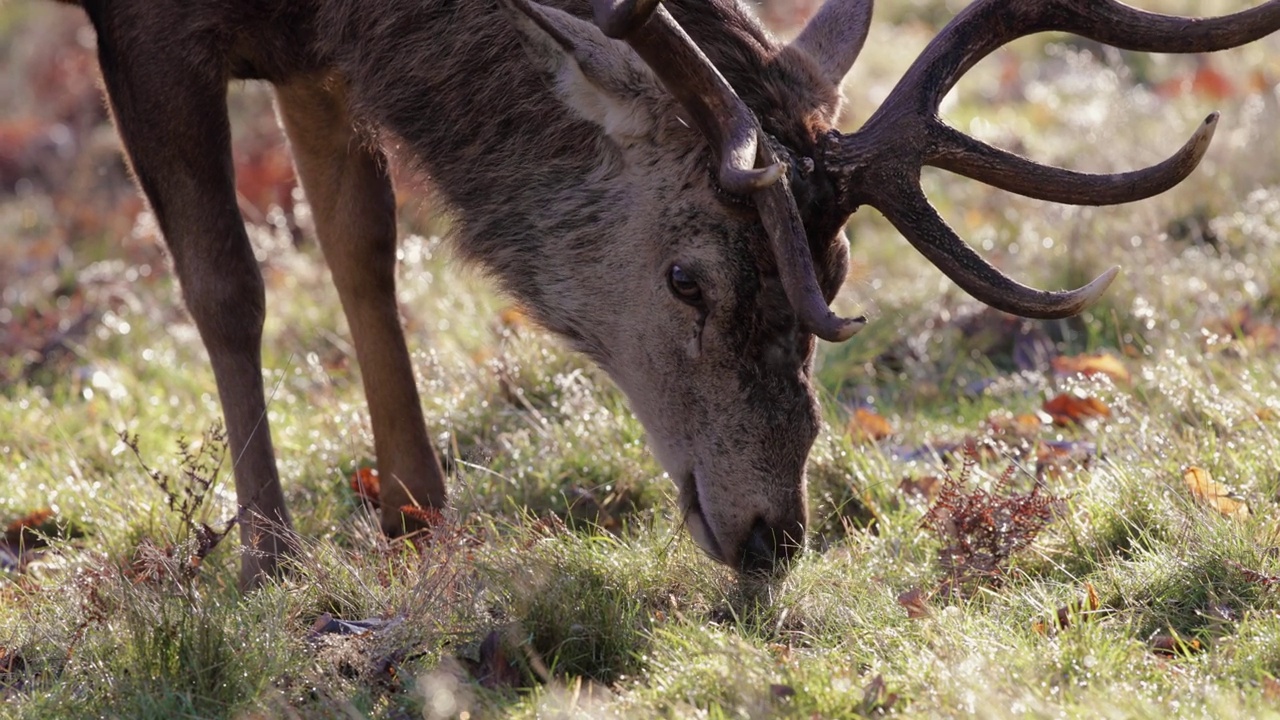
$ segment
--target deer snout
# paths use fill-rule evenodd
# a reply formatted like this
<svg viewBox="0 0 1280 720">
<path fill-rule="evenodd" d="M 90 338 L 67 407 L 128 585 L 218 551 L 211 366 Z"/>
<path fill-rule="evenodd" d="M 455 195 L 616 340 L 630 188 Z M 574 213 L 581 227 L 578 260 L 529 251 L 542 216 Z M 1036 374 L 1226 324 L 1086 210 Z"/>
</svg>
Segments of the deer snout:
<svg viewBox="0 0 1280 720">
<path fill-rule="evenodd" d="M 801 554 L 804 546 L 805 528 L 801 521 L 787 521 L 772 525 L 762 518 L 756 520 L 748 534 L 740 553 L 740 571 L 746 574 L 757 575 L 769 575 L 785 572 L 791 560 Z"/>
</svg>

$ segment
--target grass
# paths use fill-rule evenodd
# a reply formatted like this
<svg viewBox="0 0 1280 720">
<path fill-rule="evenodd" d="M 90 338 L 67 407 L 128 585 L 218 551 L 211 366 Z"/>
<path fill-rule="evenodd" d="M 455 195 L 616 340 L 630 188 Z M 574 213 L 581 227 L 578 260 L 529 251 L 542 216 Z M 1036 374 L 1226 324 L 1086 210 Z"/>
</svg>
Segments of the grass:
<svg viewBox="0 0 1280 720">
<path fill-rule="evenodd" d="M 867 715 L 1021 717 L 1280 717 L 1280 345 L 1274 337 L 1280 264 L 1280 42 L 1275 37 L 1207 61 L 1233 88 L 1193 85 L 1197 60 L 1109 54 L 1055 37 L 1020 41 L 967 76 L 943 110 L 949 123 L 1042 160 L 1088 170 L 1125 169 L 1156 160 L 1213 108 L 1224 112 L 1218 136 L 1201 169 L 1174 190 L 1146 202 L 1109 209 L 1064 208 L 1010 196 L 942 173 L 926 173 L 926 189 L 955 228 L 1010 274 L 1034 285 L 1066 286 L 1118 263 L 1125 271 L 1099 307 L 1071 322 L 1011 323 L 982 309 L 914 254 L 880 217 L 863 210 L 849 223 L 855 267 L 839 305 L 868 311 L 872 324 L 851 344 L 823 347 L 820 374 L 828 423 L 811 456 L 811 549 L 784 583 L 751 587 L 703 559 L 679 527 L 670 485 L 644 447 L 644 433 L 606 377 L 545 334 L 508 314 L 488 283 L 451 262 L 434 220 L 406 195 L 400 293 L 431 433 L 456 461 L 453 524 L 428 546 L 386 542 L 347 482 L 372 460 L 372 438 L 343 318 L 316 246 L 293 239 L 267 207 L 253 228 L 268 284 L 266 380 L 280 469 L 303 549 L 288 577 L 246 597 L 235 592 L 235 540 L 201 555 L 201 522 L 220 530 L 235 511 L 226 464 L 205 491 L 190 482 L 188 453 L 216 451 L 213 377 L 148 226 L 107 154 L 85 156 L 106 178 L 71 167 L 66 185 L 33 181 L 0 197 L 0 343 L 0 521 L 48 507 L 54 513 L 24 565 L 0 571 L 0 717 L 130 717 L 854 717 Z M 948 595 L 938 555 L 947 538 L 921 523 L 932 502 L 905 485 L 952 474 L 965 443 L 978 448 L 971 484 L 994 492 L 1027 492 L 1037 484 L 1057 498 L 1050 522 L 994 576 Z M 886 7 L 848 84 L 850 127 L 865 118 L 929 33 L 921 19 L 946 18 L 939 2 Z M 39 61 L 40 38 L 57 37 L 73 60 L 79 19 L 65 8 L 21 3 L 0 10 L 0 46 L 23 104 L 5 109 L 5 128 L 51 112 L 45 86 L 17 81 Z M 1102 401 L 1111 414 L 1075 425 L 1007 429 L 1008 417 L 1032 414 L 1061 391 Z M 249 85 L 233 95 L 243 146 L 276 148 L 265 90 Z M 1061 355 L 1102 352 L 1118 358 L 1131 377 L 1058 375 L 1033 348 Z M 1182 472 L 1200 466 L 1248 505 L 1248 517 L 1228 517 L 1188 491 Z M 197 512 L 174 512 L 144 463 L 202 498 Z M 856 408 L 873 409 L 891 426 L 882 440 L 846 430 Z M 1143 2 L 1167 12 L 1228 12 L 1244 3 Z M 326 618 L 371 622 L 367 633 L 318 632 Z M 119 434 L 136 435 L 141 463 Z M 1011 464 L 1016 470 L 1004 491 L 996 481 Z"/>
</svg>

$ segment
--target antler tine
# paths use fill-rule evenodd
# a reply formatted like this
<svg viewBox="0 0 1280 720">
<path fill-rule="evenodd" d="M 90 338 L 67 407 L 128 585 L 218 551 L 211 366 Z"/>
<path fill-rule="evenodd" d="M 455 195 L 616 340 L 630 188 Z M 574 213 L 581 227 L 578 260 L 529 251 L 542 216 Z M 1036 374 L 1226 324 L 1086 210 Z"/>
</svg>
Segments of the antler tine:
<svg viewBox="0 0 1280 720">
<path fill-rule="evenodd" d="M 1001 189 L 1037 199 L 1076 205 L 1106 205 L 1130 202 L 1150 197 L 1168 190 L 1182 181 L 1196 168 L 1207 150 L 1216 128 L 1219 114 L 1214 111 L 1203 121 L 1189 140 L 1176 152 L 1163 162 L 1144 169 L 1115 174 L 1090 174 L 1044 165 L 988 145 L 941 123 L 930 123 L 939 150 L 924 159 L 924 163 L 953 172 Z"/>
<path fill-rule="evenodd" d="M 934 211 L 919 188 L 919 170 L 924 164 L 940 167 L 1012 192 L 1055 202 L 1096 205 L 1130 202 L 1165 191 L 1188 176 L 1203 156 L 1216 128 L 1217 114 L 1211 114 L 1184 145 L 1167 160 L 1151 167 L 1126 173 L 1092 175 L 1039 164 L 981 142 L 943 124 L 937 114 L 940 101 L 964 73 L 997 48 L 1017 38 L 1042 31 L 1061 30 L 1126 49 L 1162 52 L 1201 52 L 1219 50 L 1252 41 L 1280 29 L 1280 0 L 1272 0 L 1253 9 L 1217 18 L 1181 18 L 1142 11 L 1113 0 L 976 0 L 952 20 L 926 47 L 882 105 L 856 134 L 830 137 L 824 149 L 827 168 L 839 189 L 841 206 L 850 212 L 861 202 L 879 208 L 920 251 L 972 295 L 995 307 L 1029 317 L 1056 317 L 1078 311 L 1097 298 L 1115 274 L 1109 271 L 1084 288 L 1066 293 L 1047 293 L 1022 286 L 1003 275 L 966 246 Z"/>
<path fill-rule="evenodd" d="M 972 66 L 998 48 L 1018 38 L 1044 31 L 1064 31 L 1127 50 L 1169 53 L 1214 52 L 1247 43 L 1280 30 L 1280 0 L 1272 0 L 1249 10 L 1214 18 L 1187 18 L 1142 11 L 1113 0 L 977 0 L 963 10 L 933 39 L 902 78 L 876 116 L 907 103 L 918 111 L 927 109 L 935 113 L 942 98 Z"/>
<path fill-rule="evenodd" d="M 720 185 L 730 192 L 745 195 L 773 184 L 784 174 L 785 166 L 777 164 L 756 168 L 759 125 L 754 115 L 715 67 L 657 0 L 592 0 L 595 23 L 608 35 L 625 40 L 657 75 L 667 89 L 690 114 L 694 123 L 716 148 L 720 165 L 718 174 Z"/>
<path fill-rule="evenodd" d="M 975 298 L 999 310 L 1028 318 L 1058 319 L 1078 314 L 1100 298 L 1119 272 L 1118 266 L 1111 268 L 1083 287 L 1069 291 L 1051 292 L 1028 287 L 1008 277 L 981 257 L 962 241 L 925 198 L 917 183 L 890 181 L 887 191 L 874 204 L 910 243 L 954 282 Z"/>
<path fill-rule="evenodd" d="M 608 35 L 626 40 L 689 113 L 700 130 L 718 151 L 720 184 L 731 192 L 751 195 L 765 227 L 787 297 L 802 326 L 819 337 L 832 342 L 845 341 L 865 325 L 865 318 L 843 319 L 832 313 L 819 288 L 804 226 L 789 185 L 787 167 L 760 128 L 757 119 L 715 67 L 657 0 L 592 0 L 595 23 Z"/>
<path fill-rule="evenodd" d="M 1188 18 L 1143 11 L 1113 0 L 1057 0 L 1070 14 L 1070 22 L 1056 28 L 1126 50 L 1166 53 L 1194 53 L 1213 52 L 1253 42 L 1280 29 L 1280 0 L 1271 0 L 1259 6 L 1232 14 L 1213 18 Z"/>
<path fill-rule="evenodd" d="M 803 327 L 824 340 L 835 343 L 848 340 L 866 325 L 865 316 L 849 319 L 839 317 L 828 306 L 818 284 L 806 233 L 789 182 L 788 176 L 784 174 L 777 184 L 754 193 L 753 199 L 764 223 L 778 267 L 780 279 L 786 294 Z M 772 147 L 773 139 L 767 138 L 761 149 L 762 162 L 777 162 L 777 151 Z"/>
</svg>

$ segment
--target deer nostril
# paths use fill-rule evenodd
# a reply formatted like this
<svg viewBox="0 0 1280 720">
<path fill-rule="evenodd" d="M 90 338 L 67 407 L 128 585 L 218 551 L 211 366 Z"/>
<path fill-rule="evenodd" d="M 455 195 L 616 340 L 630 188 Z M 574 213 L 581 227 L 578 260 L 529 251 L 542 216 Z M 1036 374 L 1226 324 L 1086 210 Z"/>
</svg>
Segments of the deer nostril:
<svg viewBox="0 0 1280 720">
<path fill-rule="evenodd" d="M 745 574 L 771 574 L 784 571 L 791 560 L 802 552 L 803 546 L 804 529 L 802 524 L 792 524 L 786 528 L 770 526 L 762 519 L 757 519 L 742 549 L 740 569 Z"/>
</svg>

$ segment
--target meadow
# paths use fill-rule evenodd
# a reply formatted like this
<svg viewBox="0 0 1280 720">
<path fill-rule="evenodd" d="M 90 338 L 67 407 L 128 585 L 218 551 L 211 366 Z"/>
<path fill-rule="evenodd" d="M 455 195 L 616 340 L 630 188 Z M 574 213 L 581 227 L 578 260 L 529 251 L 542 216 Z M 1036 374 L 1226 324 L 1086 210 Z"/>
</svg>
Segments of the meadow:
<svg viewBox="0 0 1280 720">
<path fill-rule="evenodd" d="M 1070 321 L 1024 321 L 983 308 L 927 263 L 873 210 L 858 211 L 848 225 L 854 265 L 836 308 L 871 320 L 853 342 L 819 349 L 825 427 L 811 454 L 809 549 L 783 581 L 749 584 L 703 557 L 680 526 L 673 487 L 646 449 L 643 430 L 605 375 L 532 324 L 478 272 L 454 262 L 430 191 L 402 178 L 399 298 L 430 432 L 450 460 L 452 507 L 432 536 L 389 543 L 361 492 L 374 449 L 353 348 L 264 86 L 243 84 L 231 93 L 241 200 L 268 287 L 264 382 L 281 474 L 302 549 L 286 576 L 247 596 L 235 589 L 239 541 L 217 538 L 236 512 L 211 370 L 172 277 L 151 217 L 132 186 L 98 92 L 92 34 L 78 9 L 24 0 L 0 8 L 0 414 L 0 718 L 869 717 L 1280 717 L 1280 238 L 1280 35 L 1209 57 L 1125 53 L 1057 34 L 1022 39 L 977 65 L 943 104 L 944 119 L 979 138 L 1042 161 L 1095 173 L 1131 169 L 1163 159 L 1214 109 L 1223 115 L 1203 165 L 1176 189 L 1141 203 L 1105 208 L 1064 207 L 1013 196 L 940 171 L 925 171 L 925 191 L 958 232 L 1006 272 L 1033 286 L 1072 287 L 1115 264 L 1124 270 L 1100 304 Z M 846 82 L 848 129 L 865 120 L 930 37 L 964 2 L 881 0 L 865 52 Z M 1140 0 L 1141 7 L 1178 14 L 1222 14 L 1254 4 L 1237 0 Z M 761 13 L 782 34 L 813 7 L 775 1 Z"/>
</svg>

